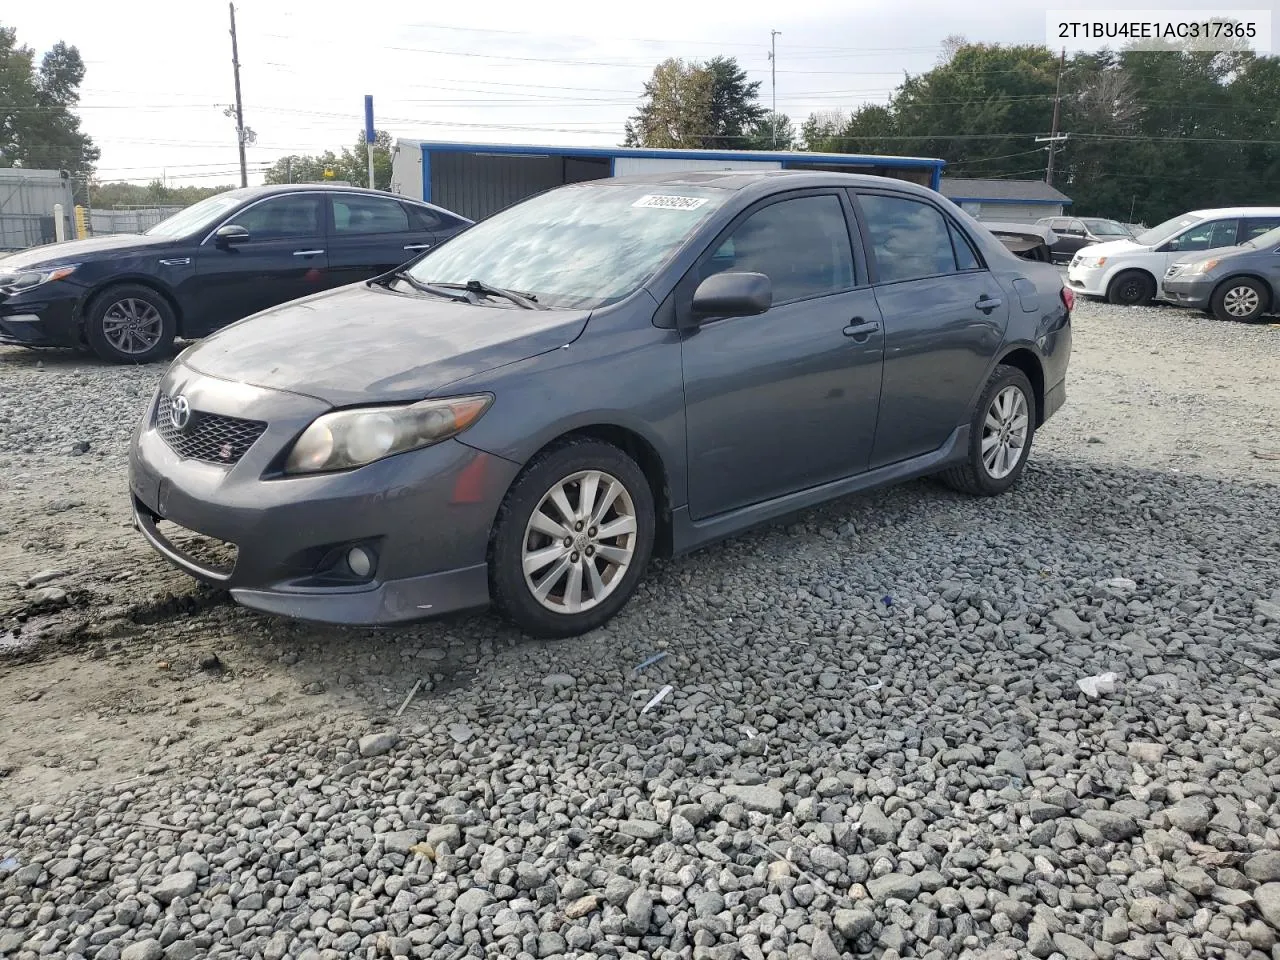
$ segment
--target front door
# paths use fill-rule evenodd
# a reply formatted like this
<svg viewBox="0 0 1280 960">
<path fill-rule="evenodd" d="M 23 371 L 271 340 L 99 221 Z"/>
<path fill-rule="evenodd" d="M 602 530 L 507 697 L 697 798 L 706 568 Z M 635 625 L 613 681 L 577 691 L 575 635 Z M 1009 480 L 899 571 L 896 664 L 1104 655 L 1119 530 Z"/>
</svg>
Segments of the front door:
<svg viewBox="0 0 1280 960">
<path fill-rule="evenodd" d="M 247 207 L 227 222 L 246 228 L 249 239 L 231 246 L 219 246 L 212 237 L 201 246 L 197 261 L 192 302 L 195 308 L 195 334 L 208 332 L 265 309 L 325 289 L 328 265 L 324 224 L 324 198 L 317 193 L 276 195 Z"/>
<path fill-rule="evenodd" d="M 773 307 L 762 315 L 714 320 L 688 330 L 681 344 L 685 387 L 690 514 L 695 521 L 864 471 L 872 449 L 880 385 L 883 336 L 874 295 L 857 274 L 846 214 L 849 202 L 833 191 L 783 195 L 747 211 L 726 230 L 677 288 L 677 311 L 686 310 L 697 284 L 708 275 L 726 270 L 764 273 L 772 281 Z"/>
<path fill-rule="evenodd" d="M 1166 243 L 1160 250 L 1163 256 L 1162 262 L 1157 264 L 1156 277 L 1161 280 L 1172 263 L 1191 254 L 1236 245 L 1240 222 L 1238 217 L 1203 221 L 1186 230 Z"/>
<path fill-rule="evenodd" d="M 329 254 L 333 285 L 342 285 L 362 281 L 386 272 L 416 257 L 435 242 L 433 232 L 421 230 L 411 223 L 406 206 L 394 198 L 354 194 L 335 193 L 332 197 L 332 227 Z"/>
<path fill-rule="evenodd" d="M 885 334 L 883 389 L 871 467 L 883 466 L 933 452 L 944 445 L 957 427 L 970 421 L 973 404 L 1005 335 L 1010 298 L 987 268 L 963 230 L 932 203 L 907 196 L 859 192 L 858 207 L 875 271 L 875 294 L 883 319 Z"/>
</svg>

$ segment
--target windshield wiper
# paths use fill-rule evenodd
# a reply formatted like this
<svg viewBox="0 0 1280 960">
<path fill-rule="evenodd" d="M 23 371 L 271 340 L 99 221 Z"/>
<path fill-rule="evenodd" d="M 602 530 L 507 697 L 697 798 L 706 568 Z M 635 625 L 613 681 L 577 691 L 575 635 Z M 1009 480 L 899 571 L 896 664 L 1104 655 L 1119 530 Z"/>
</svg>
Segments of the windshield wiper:
<svg viewBox="0 0 1280 960">
<path fill-rule="evenodd" d="M 395 280 L 401 280 L 417 291 L 424 293 L 446 298 L 458 302 L 472 303 L 470 298 L 438 285 L 423 283 L 404 270 L 397 270 L 376 281 L 388 285 Z"/>
<path fill-rule="evenodd" d="M 526 309 L 547 309 L 536 302 L 536 296 L 520 293 L 489 285 L 480 280 L 472 279 L 463 284 L 447 283 L 433 284 L 438 287 L 463 290 L 478 296 L 496 296 L 504 298 Z"/>
</svg>

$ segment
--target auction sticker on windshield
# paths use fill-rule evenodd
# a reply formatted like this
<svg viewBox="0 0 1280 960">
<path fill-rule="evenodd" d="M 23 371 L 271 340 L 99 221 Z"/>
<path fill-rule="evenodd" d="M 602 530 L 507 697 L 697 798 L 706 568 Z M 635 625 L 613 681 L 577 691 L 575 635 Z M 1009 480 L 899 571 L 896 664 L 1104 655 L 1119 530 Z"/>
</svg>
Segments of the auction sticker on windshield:
<svg viewBox="0 0 1280 960">
<path fill-rule="evenodd" d="M 645 195 L 633 203 L 632 207 L 642 207 L 687 210 L 695 209 L 707 203 L 707 199 L 672 195 Z"/>
</svg>

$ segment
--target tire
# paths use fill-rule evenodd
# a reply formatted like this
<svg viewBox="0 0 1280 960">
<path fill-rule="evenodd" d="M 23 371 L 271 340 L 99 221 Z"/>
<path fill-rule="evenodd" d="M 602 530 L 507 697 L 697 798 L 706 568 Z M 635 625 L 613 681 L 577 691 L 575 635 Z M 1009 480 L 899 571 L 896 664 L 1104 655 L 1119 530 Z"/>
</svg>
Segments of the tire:
<svg viewBox="0 0 1280 960">
<path fill-rule="evenodd" d="M 573 637 L 597 628 L 613 617 L 632 596 L 653 551 L 656 520 L 653 494 L 643 470 L 620 449 L 600 441 L 585 438 L 567 440 L 534 457 L 511 487 L 496 519 L 489 549 L 490 593 L 499 612 L 536 638 Z M 621 486 L 623 494 L 611 500 L 593 527 L 588 516 L 568 526 L 551 498 L 557 490 L 575 515 L 585 488 L 588 492 L 594 475 L 598 511 L 611 480 Z M 615 526 L 623 531 L 632 526 L 635 530 L 597 539 L 589 532 Z M 540 554 L 546 562 L 525 574 L 526 557 Z M 537 586 L 549 590 L 545 602 L 535 595 Z M 572 610 L 575 582 L 580 609 Z M 539 529 L 533 529 L 535 511 L 540 515 Z M 557 525 L 560 529 L 554 540 L 550 532 Z"/>
<path fill-rule="evenodd" d="M 169 353 L 176 335 L 176 318 L 173 308 L 166 299 L 152 288 L 137 284 L 120 284 L 108 288 L 95 296 L 87 308 L 85 318 L 85 336 L 93 352 L 103 360 L 116 363 L 149 363 Z"/>
<path fill-rule="evenodd" d="M 1226 280 L 1215 290 L 1210 303 L 1213 316 L 1222 321 L 1252 322 L 1261 317 L 1269 306 L 1270 293 L 1264 285 L 1256 280 L 1246 277 Z"/>
<path fill-rule="evenodd" d="M 999 365 L 992 374 L 978 402 L 972 423 L 970 439 L 966 462 L 951 468 L 941 474 L 941 479 L 955 490 L 977 496 L 996 496 L 1004 493 L 1017 483 L 1023 472 L 1030 452 L 1034 436 L 1037 413 L 1035 394 L 1030 382 L 1022 371 L 1012 366 Z M 999 420 L 1004 419 L 993 408 L 999 398 L 1002 404 L 1011 401 L 1013 435 L 1015 439 L 1020 409 L 1025 420 L 1021 445 L 1012 464 L 996 461 L 993 469 L 987 462 L 992 452 L 984 459 L 983 448 L 988 432 L 995 433 L 987 423 L 989 413 Z M 1019 393 L 1021 398 L 1021 408 L 1016 398 Z"/>
<path fill-rule="evenodd" d="M 1156 291 L 1154 279 L 1142 270 L 1127 270 L 1120 273 L 1112 281 L 1107 290 L 1107 299 L 1111 304 L 1130 306 L 1149 305 L 1154 298 Z"/>
</svg>

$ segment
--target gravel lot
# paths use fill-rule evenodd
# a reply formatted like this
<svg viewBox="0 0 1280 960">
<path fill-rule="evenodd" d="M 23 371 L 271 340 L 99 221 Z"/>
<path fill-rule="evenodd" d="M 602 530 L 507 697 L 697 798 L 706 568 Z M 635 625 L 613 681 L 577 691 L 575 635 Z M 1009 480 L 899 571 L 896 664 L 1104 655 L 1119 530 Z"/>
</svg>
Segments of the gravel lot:
<svg viewBox="0 0 1280 960">
<path fill-rule="evenodd" d="M 570 642 L 532 643 L 486 614 L 388 632 L 324 630 L 249 614 L 204 591 L 155 557 L 127 525 L 124 445 L 161 370 L 108 368 L 82 358 L 0 350 L 0 908 L 0 956 L 148 960 L 163 958 L 620 957 L 799 960 L 850 957 L 1280 958 L 1280 388 L 1280 328 L 1220 324 L 1190 312 L 1080 305 L 1068 405 L 1039 438 L 1024 483 L 1009 497 L 979 503 L 927 481 L 843 501 L 654 569 L 640 594 L 608 629 Z M 1076 683 L 1111 672 L 1093 697 Z M 647 714 L 643 707 L 666 684 L 672 692 Z"/>
</svg>

